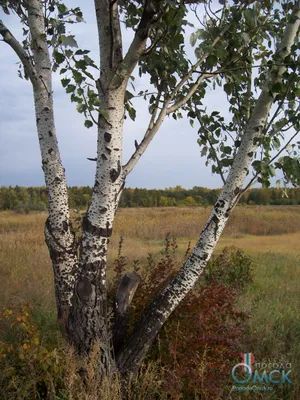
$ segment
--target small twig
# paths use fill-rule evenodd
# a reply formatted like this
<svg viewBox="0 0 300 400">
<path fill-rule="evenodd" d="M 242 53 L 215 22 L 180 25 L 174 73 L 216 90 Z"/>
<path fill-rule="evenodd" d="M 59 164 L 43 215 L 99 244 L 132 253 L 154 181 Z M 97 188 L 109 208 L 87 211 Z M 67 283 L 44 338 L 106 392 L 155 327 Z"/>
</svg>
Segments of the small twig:
<svg viewBox="0 0 300 400">
<path fill-rule="evenodd" d="M 92 114 L 90 109 L 89 108 L 86 98 L 85 94 L 84 93 L 82 94 L 86 107 L 87 105 L 87 109 L 89 113 L 90 117 L 96 126 L 97 125 L 99 128 L 99 123 L 97 122 L 96 121 Z"/>
<path fill-rule="evenodd" d="M 300 131 L 297 131 L 288 141 L 276 155 L 265 165 L 269 165 L 274 162 L 277 157 L 284 151 L 294 138 L 298 135 Z M 241 195 L 247 191 L 252 185 L 256 180 L 260 173 L 256 173 L 254 176 L 247 185 L 241 192 Z"/>
</svg>

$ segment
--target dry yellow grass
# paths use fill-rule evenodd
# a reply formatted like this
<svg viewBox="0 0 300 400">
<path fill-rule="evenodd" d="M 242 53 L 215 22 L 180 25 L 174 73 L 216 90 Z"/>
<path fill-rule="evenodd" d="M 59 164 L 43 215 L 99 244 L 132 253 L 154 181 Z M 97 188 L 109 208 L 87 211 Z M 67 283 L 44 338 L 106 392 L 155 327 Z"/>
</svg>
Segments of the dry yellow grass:
<svg viewBox="0 0 300 400">
<path fill-rule="evenodd" d="M 249 336 L 245 344 L 245 352 L 254 351 L 260 360 L 287 360 L 293 364 L 294 391 L 290 399 L 300 399 L 300 346 L 299 292 L 298 288 L 299 274 L 300 207 L 238 207 L 230 218 L 230 222 L 217 247 L 216 252 L 228 245 L 234 245 L 254 255 L 257 262 L 253 283 L 242 296 L 241 303 L 245 310 L 254 309 L 250 323 Z M 46 214 L 19 215 L 3 212 L 0 215 L 0 300 L 1 308 L 10 306 L 14 303 L 32 302 L 41 320 L 39 325 L 43 330 L 43 334 L 53 336 L 54 328 L 48 325 L 55 324 L 56 319 L 52 269 L 47 248 L 45 244 L 43 231 Z M 125 238 L 123 252 L 130 263 L 137 258 L 144 262 L 149 252 L 156 254 L 162 250 L 165 236 L 168 231 L 177 238 L 179 256 L 185 252 L 189 240 L 194 245 L 209 215 L 210 209 L 200 208 L 160 208 L 156 209 L 120 209 L 117 214 L 115 229 L 110 245 L 109 265 L 117 255 L 118 242 L 121 235 Z M 145 374 L 144 388 L 153 381 L 152 371 L 149 380 Z M 269 399 L 279 399 L 282 394 L 275 392 Z M 110 391 L 107 398 L 117 398 Z M 110 382 L 109 387 L 115 387 L 117 393 L 117 386 Z M 79 398 L 94 399 L 93 395 L 84 397 Z M 75 394 L 80 392 L 74 383 Z M 71 372 L 69 385 L 72 386 Z"/>
<path fill-rule="evenodd" d="M 52 269 L 47 248 L 44 241 L 44 223 L 47 216 L 45 213 L 35 213 L 27 215 L 20 215 L 3 211 L 0 215 L 0 301 L 3 306 L 15 301 L 20 302 L 30 300 L 35 304 L 47 308 L 54 308 L 53 281 Z M 129 262 L 138 259 L 143 262 L 149 253 L 157 254 L 162 250 L 165 236 L 168 231 L 177 238 L 179 255 L 184 253 L 190 240 L 193 246 L 209 215 L 210 209 L 200 208 L 154 208 L 150 209 L 118 209 L 113 237 L 110 244 L 109 261 L 110 265 L 116 257 L 119 238 L 124 235 L 125 241 L 123 251 Z M 280 253 L 299 254 L 298 245 L 300 237 L 300 207 L 237 207 L 230 219 L 228 226 L 218 246 L 217 251 L 228 245 L 235 245 L 252 253 L 273 251 Z M 272 233 L 272 237 L 265 235 Z"/>
</svg>

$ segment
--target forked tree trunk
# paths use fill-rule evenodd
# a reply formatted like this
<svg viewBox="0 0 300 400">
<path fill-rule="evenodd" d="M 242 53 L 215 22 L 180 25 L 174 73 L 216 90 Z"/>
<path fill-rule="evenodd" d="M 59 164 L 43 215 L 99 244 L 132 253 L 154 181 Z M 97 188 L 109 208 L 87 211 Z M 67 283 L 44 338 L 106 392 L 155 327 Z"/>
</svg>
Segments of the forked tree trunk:
<svg viewBox="0 0 300 400">
<path fill-rule="evenodd" d="M 106 278 L 107 256 L 107 249 L 112 232 L 115 215 L 122 190 L 125 183 L 125 178 L 122 167 L 122 144 L 124 113 L 124 87 L 122 86 L 114 90 L 103 91 L 100 95 L 105 106 L 105 117 L 100 114 L 99 121 L 96 177 L 91 203 L 83 222 L 83 233 L 80 252 L 79 271 L 75 286 L 71 312 L 69 317 L 68 326 L 69 337 L 80 353 L 88 353 L 95 340 L 101 340 L 103 346 L 106 350 L 108 360 L 110 356 L 110 339 L 108 330 L 107 309 L 107 285 Z"/>
</svg>

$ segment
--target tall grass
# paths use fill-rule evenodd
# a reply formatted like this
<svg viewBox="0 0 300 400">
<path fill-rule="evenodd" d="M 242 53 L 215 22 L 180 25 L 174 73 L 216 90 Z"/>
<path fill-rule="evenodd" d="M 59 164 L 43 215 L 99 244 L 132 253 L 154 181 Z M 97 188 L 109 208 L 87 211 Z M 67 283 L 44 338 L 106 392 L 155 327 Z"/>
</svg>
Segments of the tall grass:
<svg viewBox="0 0 300 400">
<path fill-rule="evenodd" d="M 231 393 L 229 399 L 273 399 L 296 400 L 300 399 L 300 299 L 299 291 L 300 271 L 300 253 L 299 249 L 300 229 L 300 207 L 241 207 L 235 210 L 217 249 L 233 244 L 251 253 L 256 259 L 256 264 L 253 282 L 240 298 L 240 306 L 246 311 L 252 312 L 245 343 L 244 352 L 254 352 L 257 362 L 288 362 L 292 364 L 292 388 L 278 386 L 272 393 Z M 42 339 L 54 347 L 57 342 L 59 334 L 56 322 L 56 317 L 52 269 L 47 248 L 45 244 L 43 232 L 46 215 L 37 213 L 24 215 L 2 212 L 0 216 L 0 302 L 1 308 L 29 301 L 34 305 L 33 319 L 41 331 Z M 194 244 L 209 215 L 210 210 L 203 208 L 156 208 L 154 209 L 122 209 L 118 210 L 114 232 L 110 246 L 110 267 L 117 253 L 117 244 L 121 235 L 125 237 L 124 252 L 130 262 L 141 258 L 141 266 L 150 251 L 157 258 L 166 233 L 171 232 L 177 239 L 179 254 L 183 254 L 190 239 Z M 159 383 L 160 372 L 156 365 L 144 377 L 145 381 L 139 380 L 134 385 L 142 384 L 140 399 L 163 398 L 158 395 L 159 385 L 154 388 L 154 384 Z M 72 374 L 70 361 L 68 375 L 70 390 L 74 399 L 80 399 L 76 372 Z M 117 394 L 108 391 L 112 388 L 118 390 L 117 381 L 108 382 L 104 398 L 118 399 Z M 97 399 L 91 394 L 81 395 L 83 399 Z M 230 385 L 232 379 L 228 377 Z M 153 392 L 149 389 L 153 385 Z"/>
</svg>

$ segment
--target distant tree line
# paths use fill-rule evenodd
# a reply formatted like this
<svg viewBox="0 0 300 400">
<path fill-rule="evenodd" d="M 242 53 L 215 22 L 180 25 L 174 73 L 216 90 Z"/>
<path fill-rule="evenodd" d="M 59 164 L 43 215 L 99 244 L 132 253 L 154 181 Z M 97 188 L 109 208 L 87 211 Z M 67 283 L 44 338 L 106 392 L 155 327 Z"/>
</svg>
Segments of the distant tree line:
<svg viewBox="0 0 300 400">
<path fill-rule="evenodd" d="M 120 201 L 120 207 L 155 207 L 190 206 L 206 206 L 213 205 L 216 201 L 221 189 L 210 189 L 196 186 L 191 189 L 185 189 L 180 186 L 163 189 L 153 189 L 125 188 Z M 0 189 L 0 210 L 12 210 L 18 212 L 43 211 L 47 210 L 47 199 L 45 187 L 33 187 L 11 186 L 7 187 L 3 186 Z M 281 188 L 253 188 L 243 195 L 240 202 L 241 204 L 258 205 L 300 205 L 300 188 L 290 188 L 285 191 Z M 70 207 L 77 209 L 83 209 L 87 207 L 90 202 L 92 193 L 92 188 L 88 186 L 73 187 L 68 187 Z"/>
</svg>

